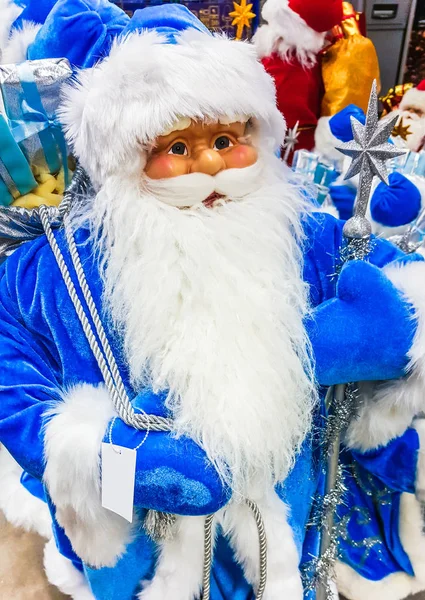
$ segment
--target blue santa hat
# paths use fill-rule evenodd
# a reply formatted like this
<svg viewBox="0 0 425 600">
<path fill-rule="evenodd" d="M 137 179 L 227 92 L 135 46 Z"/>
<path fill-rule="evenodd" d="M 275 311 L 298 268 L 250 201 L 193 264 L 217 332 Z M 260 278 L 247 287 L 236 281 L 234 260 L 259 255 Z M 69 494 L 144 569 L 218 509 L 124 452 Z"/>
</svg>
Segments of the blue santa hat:
<svg viewBox="0 0 425 600">
<path fill-rule="evenodd" d="M 99 60 L 108 54 L 114 38 L 119 35 L 128 24 L 130 20 L 127 14 L 117 6 L 107 0 L 58 0 L 54 5 L 32 43 L 28 47 L 27 58 L 31 60 L 47 58 L 67 58 L 73 66 L 86 68 L 92 66 Z M 46 5 L 50 0 L 42 0 Z"/>
<path fill-rule="evenodd" d="M 94 185 L 98 186 L 106 177 L 118 172 L 140 173 L 149 147 L 157 137 L 173 130 L 186 128 L 191 120 L 206 119 L 225 124 L 237 121 L 249 122 L 250 130 L 257 144 L 274 152 L 280 145 L 284 135 L 284 119 L 276 108 L 274 83 L 258 60 L 255 49 L 252 45 L 211 34 L 203 24 L 184 6 L 176 4 L 148 7 L 137 12 L 117 38 L 106 58 L 99 64 L 78 74 L 78 81 L 65 89 L 61 117 L 70 143 L 81 164 L 89 174 Z"/>
</svg>

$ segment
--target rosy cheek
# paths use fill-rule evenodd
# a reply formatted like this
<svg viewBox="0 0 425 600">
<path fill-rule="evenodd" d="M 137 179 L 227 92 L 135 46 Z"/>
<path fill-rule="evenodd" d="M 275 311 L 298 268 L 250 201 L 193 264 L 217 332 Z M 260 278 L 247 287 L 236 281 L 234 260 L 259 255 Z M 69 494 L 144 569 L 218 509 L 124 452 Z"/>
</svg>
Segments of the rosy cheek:
<svg viewBox="0 0 425 600">
<path fill-rule="evenodd" d="M 161 179 L 175 177 L 188 173 L 188 166 L 185 159 L 167 154 L 161 155 L 155 156 L 149 159 L 144 170 L 147 176 L 152 179 Z"/>
<path fill-rule="evenodd" d="M 255 163 L 258 157 L 257 151 L 254 147 L 246 145 L 239 145 L 234 147 L 224 154 L 223 155 L 224 160 L 227 168 L 242 168 L 250 166 Z"/>
</svg>

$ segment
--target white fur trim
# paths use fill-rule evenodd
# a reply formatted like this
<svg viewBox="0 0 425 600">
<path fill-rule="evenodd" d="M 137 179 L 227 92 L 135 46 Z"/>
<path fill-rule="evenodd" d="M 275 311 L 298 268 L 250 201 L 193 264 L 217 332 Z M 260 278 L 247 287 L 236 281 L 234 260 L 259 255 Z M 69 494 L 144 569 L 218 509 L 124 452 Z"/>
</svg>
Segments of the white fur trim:
<svg viewBox="0 0 425 600">
<path fill-rule="evenodd" d="M 417 90 L 416 88 L 412 88 L 404 94 L 399 106 L 399 110 L 403 111 L 408 109 L 411 107 L 416 108 L 420 108 L 425 114 L 425 91 Z"/>
<path fill-rule="evenodd" d="M 4 64 L 5 62 L 3 57 L 3 53 L 8 43 L 11 27 L 16 18 L 19 16 L 22 11 L 22 8 L 18 6 L 11 0 L 0 0 L 0 16 L 1 14 L 0 23 L 0 64 Z"/>
<path fill-rule="evenodd" d="M 317 55 L 324 45 L 325 33 L 320 33 L 311 28 L 301 17 L 288 6 L 288 0 L 267 0 L 262 9 L 262 15 L 267 24 L 259 27 L 254 37 L 254 41 L 260 58 L 268 56 L 275 52 L 279 54 L 284 60 L 289 60 L 295 55 L 300 62 L 306 66 L 314 64 L 317 59 Z"/>
<path fill-rule="evenodd" d="M 64 101 L 60 113 L 67 135 L 83 167 L 88 171 L 94 184 L 98 186 L 111 174 L 139 174 L 144 167 L 145 151 L 156 138 L 182 118 L 219 120 L 223 118 L 238 119 L 240 115 L 252 117 L 257 126 L 262 144 L 276 151 L 280 147 L 285 131 L 284 119 L 276 107 L 274 83 L 257 58 L 254 47 L 248 43 L 233 41 L 222 35 L 211 35 L 188 29 L 180 35 L 176 45 L 164 43 L 164 39 L 155 32 L 132 34 L 122 41 L 115 43 L 108 57 L 99 65 L 89 70 L 81 71 L 77 83 L 64 89 Z"/>
<path fill-rule="evenodd" d="M 76 569 L 72 562 L 60 553 L 56 546 L 55 540 L 53 538 L 45 545 L 44 552 L 44 566 L 46 575 L 49 583 L 58 588 L 64 594 L 68 595 L 74 600 L 96 600 L 90 589 L 87 580 L 81 572 Z"/>
<path fill-rule="evenodd" d="M 384 268 L 384 272 L 392 282 L 403 294 L 407 302 L 413 305 L 417 322 L 417 328 L 412 346 L 408 354 L 410 361 L 407 371 L 407 376 L 400 379 L 382 383 L 364 382 L 359 384 L 362 401 L 358 416 L 350 425 L 346 434 L 346 442 L 348 446 L 364 451 L 386 444 L 392 439 L 403 434 L 406 428 L 410 426 L 414 417 L 425 409 L 425 264 L 421 262 L 411 262 L 406 264 L 398 263 L 393 263 Z"/>
<path fill-rule="evenodd" d="M 138 600 L 164 600 L 169 598 L 175 600 L 186 600 L 199 597 L 201 591 L 204 555 L 203 554 L 205 517 L 185 517 L 179 516 L 176 521 L 173 539 L 160 543 L 160 552 L 154 577 L 151 582 L 147 582 L 138 596 Z"/>
<path fill-rule="evenodd" d="M 37 34 L 41 27 L 41 25 L 26 21 L 25 21 L 22 28 L 17 29 L 13 31 L 5 48 L 2 55 L 2 60 L 3 64 L 21 63 L 27 59 L 27 52 L 28 48 L 33 42 Z"/>
<path fill-rule="evenodd" d="M 249 490 L 248 497 L 255 501 L 261 513 L 267 538 L 268 555 L 267 576 L 264 598 L 271 600 L 284 599 L 303 600 L 303 588 L 298 566 L 300 560 L 294 540 L 292 530 L 287 520 L 288 509 L 273 489 L 264 490 L 263 486 L 259 482 Z M 236 558 L 243 568 L 245 577 L 254 589 L 258 588 L 260 579 L 258 541 L 258 531 L 251 511 L 247 505 L 236 501 L 230 503 L 219 516 L 223 530 L 229 537 L 230 546 L 233 548 Z"/>
<path fill-rule="evenodd" d="M 109 421 L 116 415 L 108 394 L 104 386 L 95 387 L 87 384 L 83 384 L 74 388 L 45 415 L 50 418 L 45 427 L 45 451 L 46 465 L 44 479 L 53 502 L 56 507 L 56 516 L 59 523 L 64 529 L 77 555 L 84 561 L 94 567 L 113 566 L 118 558 L 122 555 L 131 536 L 131 525 L 122 518 L 101 506 L 100 489 L 100 453 L 101 443 Z"/>
<path fill-rule="evenodd" d="M 411 577 L 404 573 L 400 572 L 387 576 L 381 580 L 375 581 L 369 580 L 363 577 L 348 565 L 338 561 L 335 569 L 336 573 L 338 590 L 347 600 L 403 600 L 410 594 L 412 587 Z"/>
<path fill-rule="evenodd" d="M 331 117 L 324 116 L 319 118 L 315 132 L 315 152 L 326 160 L 326 159 L 332 162 L 336 161 L 342 165 L 343 161 L 343 154 L 336 149 L 337 146 L 341 145 L 341 141 L 332 134 L 329 124 Z"/>
<path fill-rule="evenodd" d="M 46 503 L 32 495 L 20 482 L 20 480 L 23 470 L 13 458 L 3 445 L 0 449 L 0 510 L 4 513 L 6 520 L 14 526 L 23 528 L 26 532 L 35 532 L 49 540 L 52 534 L 50 513 Z"/>
<path fill-rule="evenodd" d="M 199 596 L 202 584 L 204 529 L 205 518 L 199 517 L 178 517 L 173 538 L 162 543 L 154 578 L 148 583 L 138 597 L 139 600 L 162 600 L 170 598 L 174 600 L 185 600 Z M 273 489 L 266 491 L 261 483 L 250 490 L 249 497 L 255 500 L 262 516 L 267 537 L 268 555 L 268 570 L 264 598 L 270 600 L 284 599 L 303 600 L 303 588 L 298 568 L 299 558 L 293 536 L 292 530 L 287 521 L 287 508 Z M 216 523 L 220 524 L 234 551 L 236 559 L 242 566 L 246 579 L 255 590 L 258 586 L 260 581 L 258 542 L 258 531 L 250 508 L 243 502 L 232 501 L 225 508 L 215 515 L 212 537 L 214 541 Z"/>
</svg>

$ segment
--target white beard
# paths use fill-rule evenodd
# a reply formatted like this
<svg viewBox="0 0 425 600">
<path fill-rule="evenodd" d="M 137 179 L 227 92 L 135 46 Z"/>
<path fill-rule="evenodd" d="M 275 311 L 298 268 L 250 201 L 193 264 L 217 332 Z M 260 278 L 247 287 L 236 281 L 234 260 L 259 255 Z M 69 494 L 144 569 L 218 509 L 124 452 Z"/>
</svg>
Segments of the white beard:
<svg viewBox="0 0 425 600">
<path fill-rule="evenodd" d="M 301 275 L 302 266 L 300 212 L 304 206 L 300 195 L 285 179 L 281 163 L 267 156 L 267 170 L 259 160 L 255 167 L 238 170 L 241 180 L 255 171 L 256 191 L 216 209 L 181 210 L 158 201 L 153 196 L 141 191 L 137 182 L 109 179 L 95 198 L 89 217 L 104 267 L 105 299 L 115 323 L 122 333 L 133 384 L 136 390 L 150 384 L 155 391 L 169 390 L 166 404 L 174 419 L 175 434 L 189 436 L 202 446 L 222 477 L 235 492 L 243 494 L 248 480 L 262 478 L 266 484 L 284 479 L 309 428 L 316 395 L 308 342 L 302 319 L 308 311 L 307 290 Z"/>
</svg>

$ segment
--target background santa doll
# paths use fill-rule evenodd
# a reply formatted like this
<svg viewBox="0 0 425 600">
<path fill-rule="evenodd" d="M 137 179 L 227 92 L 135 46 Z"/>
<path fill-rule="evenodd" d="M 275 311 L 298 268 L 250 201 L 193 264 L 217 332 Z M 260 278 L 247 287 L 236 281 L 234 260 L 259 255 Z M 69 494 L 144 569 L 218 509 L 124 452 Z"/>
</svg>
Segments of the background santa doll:
<svg viewBox="0 0 425 600">
<path fill-rule="evenodd" d="M 320 136 L 320 145 L 333 143 L 328 126 L 328 118 L 353 102 L 366 110 L 372 81 L 379 78 L 379 68 L 375 50 L 371 41 L 361 34 L 356 14 L 351 4 L 337 0 L 319 0 L 313 3 L 302 0 L 267 0 L 264 5 L 262 15 L 267 24 L 261 26 L 254 37 L 259 55 L 268 73 L 273 77 L 276 86 L 278 108 L 284 115 L 293 137 L 296 131 L 295 149 L 313 150 L 315 144 L 315 133 Z"/>
<path fill-rule="evenodd" d="M 402 99 L 398 108 L 401 119 L 398 125 L 401 125 L 400 132 L 408 148 L 413 151 L 417 152 L 423 149 L 425 138 L 425 79 L 419 83 L 417 87 L 407 90 Z"/>
</svg>

